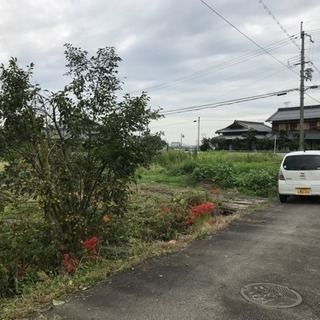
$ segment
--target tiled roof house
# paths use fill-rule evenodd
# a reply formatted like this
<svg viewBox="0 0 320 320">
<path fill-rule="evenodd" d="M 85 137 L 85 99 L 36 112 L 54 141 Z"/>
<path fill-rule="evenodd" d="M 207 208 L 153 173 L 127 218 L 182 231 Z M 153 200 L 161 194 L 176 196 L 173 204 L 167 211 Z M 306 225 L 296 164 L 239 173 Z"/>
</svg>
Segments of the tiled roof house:
<svg viewBox="0 0 320 320">
<path fill-rule="evenodd" d="M 283 131 L 287 132 L 289 138 L 291 139 L 295 133 L 299 133 L 300 127 L 300 107 L 290 107 L 286 108 L 279 108 L 274 114 L 269 117 L 266 121 L 272 123 L 272 132 L 277 133 Z M 309 106 L 304 106 L 304 136 L 305 142 L 308 146 L 309 149 L 315 149 L 320 148 L 320 105 L 313 105 Z"/>
<path fill-rule="evenodd" d="M 267 126 L 263 122 L 243 121 L 239 120 L 235 120 L 233 123 L 225 128 L 216 131 L 220 138 L 226 140 L 227 144 L 229 150 L 233 150 L 235 141 L 245 139 L 245 135 L 249 132 L 255 132 L 255 138 L 259 139 L 266 138 L 272 138 L 272 131 L 271 127 Z"/>
<path fill-rule="evenodd" d="M 272 133 L 272 128 L 266 125 L 262 122 L 257 122 L 247 121 L 235 120 L 233 123 L 225 128 L 216 131 L 216 133 L 223 137 L 224 139 L 228 140 L 232 140 L 237 138 L 242 139 L 244 139 L 243 134 L 247 133 L 249 131 L 255 131 L 256 133 L 256 137 L 258 138 L 262 138 L 270 136 Z"/>
</svg>

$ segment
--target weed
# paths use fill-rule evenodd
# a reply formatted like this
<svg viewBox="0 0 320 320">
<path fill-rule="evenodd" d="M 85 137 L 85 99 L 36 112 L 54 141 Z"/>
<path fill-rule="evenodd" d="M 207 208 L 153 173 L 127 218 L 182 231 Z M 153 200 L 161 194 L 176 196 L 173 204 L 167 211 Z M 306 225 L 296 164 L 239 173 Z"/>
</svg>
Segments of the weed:
<svg viewBox="0 0 320 320">
<path fill-rule="evenodd" d="M 245 154 L 220 152 L 207 154 L 199 153 L 197 158 L 187 153 L 172 153 L 160 156 L 157 163 L 148 169 L 140 168 L 138 172 L 147 183 L 139 184 L 132 188 L 132 193 L 129 197 L 128 212 L 124 215 L 115 215 L 105 212 L 101 221 L 106 227 L 99 235 L 94 233 L 86 234 L 78 245 L 80 252 L 75 255 L 69 246 L 61 248 L 61 239 L 66 244 L 63 233 L 53 224 L 40 218 L 36 202 L 25 201 L 15 204 L 7 202 L 0 220 L 12 219 L 13 224 L 0 222 L 0 291 L 2 296 L 0 308 L 6 318 L 21 318 L 33 309 L 40 310 L 45 305 L 51 305 L 52 300 L 68 292 L 86 288 L 103 279 L 108 275 L 132 266 L 148 258 L 184 248 L 188 242 L 195 238 L 203 237 L 219 229 L 224 228 L 234 219 L 239 218 L 238 214 L 225 216 L 219 215 L 221 204 L 224 198 L 228 198 L 232 190 L 226 192 L 225 188 L 237 187 L 238 191 L 266 196 L 275 188 L 279 159 L 269 154 Z M 193 175 L 197 177 L 199 184 L 208 180 L 209 184 L 205 189 L 185 187 Z M 9 299 L 4 297 L 15 294 L 14 298 Z M 178 175 L 172 174 L 176 170 Z M 150 183 L 156 181 L 161 183 Z"/>
</svg>

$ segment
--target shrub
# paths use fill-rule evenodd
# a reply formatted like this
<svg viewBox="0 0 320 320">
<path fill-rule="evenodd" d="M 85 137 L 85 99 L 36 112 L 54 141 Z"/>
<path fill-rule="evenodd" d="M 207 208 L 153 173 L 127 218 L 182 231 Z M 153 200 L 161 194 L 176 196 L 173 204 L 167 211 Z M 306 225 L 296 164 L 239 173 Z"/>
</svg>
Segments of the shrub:
<svg viewBox="0 0 320 320">
<path fill-rule="evenodd" d="M 192 174 L 197 165 L 195 161 L 191 160 L 186 160 L 180 163 L 170 165 L 170 166 L 168 169 L 168 174 L 172 176 L 184 176 Z"/>
<path fill-rule="evenodd" d="M 43 271 L 48 273 L 53 271 L 58 268 L 61 262 L 62 255 L 60 251 L 61 249 L 61 235 L 56 225 L 48 222 L 40 221 L 36 222 L 24 221 L 17 221 L 14 223 L 0 223 L 0 297 L 10 296 L 9 295 L 21 293 L 25 285 L 38 281 L 38 272 Z"/>
<path fill-rule="evenodd" d="M 196 167 L 197 165 L 196 161 L 193 159 L 187 159 L 189 160 L 185 160 L 181 165 L 181 172 L 185 174 L 192 174 L 192 173 Z"/>
<path fill-rule="evenodd" d="M 86 51 L 66 43 L 65 53 L 70 81 L 63 89 L 54 93 L 42 90 L 39 84 L 33 84 L 32 78 L 34 66 L 33 62 L 25 69 L 19 67 L 17 58 L 11 58 L 7 66 L 0 64 L 0 80 L 1 84 L 0 99 L 0 143 L 3 159 L 8 162 L 0 176 L 0 186 L 6 190 L 10 190 L 17 195 L 27 195 L 38 201 L 42 209 L 43 216 L 58 223 L 63 231 L 68 234 L 68 241 L 77 243 L 79 239 L 94 234 L 105 214 L 121 215 L 125 212 L 130 184 L 134 181 L 135 170 L 140 166 L 149 164 L 154 156 L 163 148 L 161 133 L 151 134 L 148 128 L 148 122 L 162 118 L 158 110 L 153 110 L 148 106 L 149 98 L 144 92 L 136 98 L 126 94 L 119 100 L 117 94 L 121 88 L 121 82 L 118 76 L 118 63 L 122 60 L 116 53 L 114 48 L 100 48 L 93 57 Z"/>
<path fill-rule="evenodd" d="M 201 164 L 194 169 L 193 173 L 193 177 L 196 182 L 211 182 L 215 185 L 225 188 L 232 187 L 234 184 L 234 170 L 232 165 L 228 164 L 221 164 L 219 163 L 214 165 L 206 164 Z"/>
<path fill-rule="evenodd" d="M 126 216 L 126 233 L 128 242 L 133 240 L 131 239 L 136 239 L 148 242 L 159 240 L 167 241 L 176 238 L 179 233 L 185 231 L 185 225 L 184 220 L 186 211 L 185 206 L 174 204 L 165 204 L 158 206 L 155 204 L 150 204 L 144 208 L 140 208 L 140 210 L 135 212 L 133 211 Z"/>
<path fill-rule="evenodd" d="M 270 195 L 275 192 L 277 184 L 277 180 L 278 170 L 272 169 L 266 169 L 256 170 L 252 169 L 247 173 L 238 176 L 236 181 L 236 185 L 241 188 L 242 191 L 256 195 L 261 196 L 266 196 Z"/>
<path fill-rule="evenodd" d="M 133 203 L 122 224 L 125 223 L 126 229 L 122 237 L 130 242 L 134 239 L 142 240 L 147 242 L 157 240 L 167 241 L 175 238 L 180 234 L 186 232 L 189 226 L 186 222 L 186 218 L 190 212 L 190 208 L 201 204 L 208 201 L 207 194 L 203 193 L 190 191 L 182 194 L 172 194 L 171 199 L 160 194 L 158 195 L 158 199 L 149 197 L 148 195 L 144 195 L 144 198 L 137 203 Z M 114 230 L 117 228 L 111 228 Z"/>
</svg>

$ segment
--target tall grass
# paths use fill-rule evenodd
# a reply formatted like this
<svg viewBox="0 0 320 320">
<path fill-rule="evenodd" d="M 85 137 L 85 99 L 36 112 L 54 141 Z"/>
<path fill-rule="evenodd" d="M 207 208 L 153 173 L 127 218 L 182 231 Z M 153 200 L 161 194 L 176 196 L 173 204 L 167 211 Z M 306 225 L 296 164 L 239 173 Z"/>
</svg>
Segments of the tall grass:
<svg viewBox="0 0 320 320">
<path fill-rule="evenodd" d="M 275 192 L 277 180 L 278 169 L 282 158 L 278 154 L 254 152 L 250 153 L 219 151 L 208 152 L 195 154 L 181 151 L 169 150 L 161 153 L 154 158 L 154 166 L 151 166 L 149 170 L 141 171 L 140 172 L 144 182 L 151 182 L 166 183 L 172 185 L 182 186 L 195 184 L 203 181 L 212 183 L 213 186 L 218 186 L 222 188 L 237 188 L 246 193 L 266 196 Z"/>
<path fill-rule="evenodd" d="M 197 155 L 194 153 L 177 150 L 167 150 L 169 151 L 164 151 L 157 155 L 154 159 L 154 163 L 158 164 L 163 167 L 167 168 L 174 164 L 181 164 L 186 162 L 207 163 L 232 163 L 243 162 L 248 163 L 271 162 L 278 163 L 281 161 L 281 157 L 276 154 L 268 152 L 255 152 L 249 153 L 239 152 L 217 151 L 198 153 Z"/>
<path fill-rule="evenodd" d="M 234 166 L 235 169 L 241 172 L 245 172 L 251 169 L 259 169 L 269 167 L 279 167 L 282 158 L 279 155 L 271 153 L 251 153 L 235 152 L 219 151 L 200 153 L 197 155 L 182 151 L 170 150 L 168 151 L 164 151 L 154 158 L 154 162 L 157 166 L 151 168 L 150 172 L 167 173 L 175 175 L 186 174 L 192 173 L 196 167 L 200 164 L 216 165 L 219 164 L 228 164 Z"/>
<path fill-rule="evenodd" d="M 194 153 L 181 151 L 179 150 L 167 150 L 169 151 L 164 151 L 155 156 L 153 162 L 163 167 L 168 167 L 173 164 L 179 164 L 186 161 L 193 161 L 196 159 L 196 155 Z"/>
<path fill-rule="evenodd" d="M 238 152 L 216 151 L 212 152 L 200 153 L 198 156 L 199 161 L 205 163 L 213 163 L 211 162 L 220 163 L 232 163 L 230 164 L 239 163 L 257 163 L 274 162 L 278 163 L 281 158 L 276 154 L 268 152 L 265 153 L 255 152 L 250 153 Z"/>
</svg>

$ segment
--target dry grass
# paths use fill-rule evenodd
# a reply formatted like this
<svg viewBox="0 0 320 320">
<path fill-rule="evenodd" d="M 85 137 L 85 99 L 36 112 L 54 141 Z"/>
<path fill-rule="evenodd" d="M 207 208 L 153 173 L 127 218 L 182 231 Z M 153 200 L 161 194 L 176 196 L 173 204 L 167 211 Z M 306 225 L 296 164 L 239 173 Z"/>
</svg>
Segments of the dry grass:
<svg viewBox="0 0 320 320">
<path fill-rule="evenodd" d="M 4 168 L 6 164 L 5 162 L 0 162 L 0 172 L 3 171 Z"/>
</svg>

